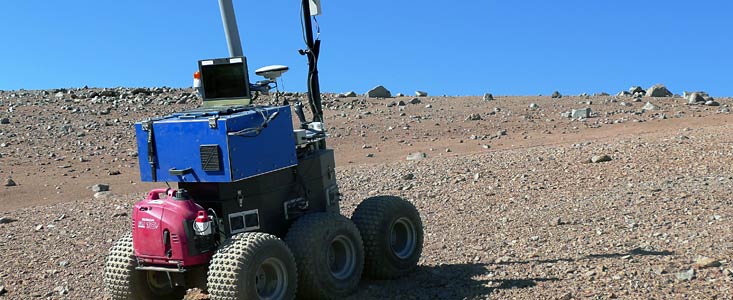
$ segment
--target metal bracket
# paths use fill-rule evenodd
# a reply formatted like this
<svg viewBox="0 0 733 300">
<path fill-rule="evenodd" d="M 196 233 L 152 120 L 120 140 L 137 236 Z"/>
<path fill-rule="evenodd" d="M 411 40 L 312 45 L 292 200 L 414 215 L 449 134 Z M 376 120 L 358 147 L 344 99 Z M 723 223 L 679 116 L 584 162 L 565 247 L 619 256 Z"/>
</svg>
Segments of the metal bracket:
<svg viewBox="0 0 733 300">
<path fill-rule="evenodd" d="M 213 116 L 208 119 L 208 124 L 211 129 L 216 129 L 218 127 L 217 122 L 219 117 L 217 116 Z"/>
<path fill-rule="evenodd" d="M 149 119 L 141 122 L 142 130 L 147 132 L 151 130 L 153 122 L 153 120 Z"/>
<path fill-rule="evenodd" d="M 296 210 L 304 211 L 308 209 L 309 205 L 308 199 L 300 197 L 302 198 L 291 199 L 283 203 L 285 217 L 286 221 L 290 219 L 290 214 L 293 213 L 292 210 Z"/>
</svg>

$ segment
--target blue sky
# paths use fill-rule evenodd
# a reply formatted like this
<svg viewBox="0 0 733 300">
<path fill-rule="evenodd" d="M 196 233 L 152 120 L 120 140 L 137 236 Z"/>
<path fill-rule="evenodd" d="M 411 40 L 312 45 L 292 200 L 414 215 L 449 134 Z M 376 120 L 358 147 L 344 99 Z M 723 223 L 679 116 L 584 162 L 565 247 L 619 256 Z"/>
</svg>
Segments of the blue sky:
<svg viewBox="0 0 733 300">
<path fill-rule="evenodd" d="M 322 0 L 324 15 L 318 18 L 323 42 L 320 64 L 322 90 L 337 92 L 352 90 L 362 93 L 380 83 L 392 91 L 410 94 L 419 89 L 433 94 L 476 95 L 491 92 L 497 95 L 546 95 L 557 89 L 565 94 L 605 92 L 614 93 L 633 85 L 647 86 L 664 82 L 675 94 L 687 90 L 703 90 L 718 96 L 733 96 L 731 76 L 733 69 L 733 1 L 492 1 L 406 1 L 394 0 L 348 1 Z M 197 59 L 228 57 L 216 0 L 93 1 L 2 0 L 0 6 L 0 90 L 91 86 L 98 87 L 126 86 L 190 86 Z M 244 49 L 252 71 L 267 64 L 286 64 L 292 69 L 284 75 L 285 89 L 293 91 L 305 91 L 306 58 L 297 54 L 297 50 L 304 47 L 300 36 L 299 1 L 258 1 L 234 0 Z"/>
</svg>

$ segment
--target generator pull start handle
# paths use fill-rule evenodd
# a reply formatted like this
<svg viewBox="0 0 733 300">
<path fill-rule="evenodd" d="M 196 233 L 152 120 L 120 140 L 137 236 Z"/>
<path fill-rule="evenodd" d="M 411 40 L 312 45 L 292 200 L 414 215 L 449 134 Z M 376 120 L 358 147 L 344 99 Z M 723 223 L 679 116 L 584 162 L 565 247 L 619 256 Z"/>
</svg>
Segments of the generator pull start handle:
<svg viewBox="0 0 733 300">
<path fill-rule="evenodd" d="M 181 176 L 192 173 L 193 172 L 192 168 L 188 168 L 180 170 L 173 168 L 172 168 L 169 170 L 169 174 L 175 176 Z"/>
</svg>

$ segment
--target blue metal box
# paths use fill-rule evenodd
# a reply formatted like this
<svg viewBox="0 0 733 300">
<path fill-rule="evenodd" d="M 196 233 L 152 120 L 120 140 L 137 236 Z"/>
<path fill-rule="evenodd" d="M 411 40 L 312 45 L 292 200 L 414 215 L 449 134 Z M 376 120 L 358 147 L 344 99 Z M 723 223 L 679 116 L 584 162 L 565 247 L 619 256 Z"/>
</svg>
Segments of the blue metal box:
<svg viewBox="0 0 733 300">
<path fill-rule="evenodd" d="M 195 182 L 232 182 L 297 165 L 291 113 L 289 105 L 279 107 L 249 107 L 219 111 L 210 109 L 176 114 L 135 124 L 141 176 L 142 181 Z M 271 118 L 276 112 L 278 117 Z M 262 124 L 271 119 L 264 127 Z"/>
</svg>

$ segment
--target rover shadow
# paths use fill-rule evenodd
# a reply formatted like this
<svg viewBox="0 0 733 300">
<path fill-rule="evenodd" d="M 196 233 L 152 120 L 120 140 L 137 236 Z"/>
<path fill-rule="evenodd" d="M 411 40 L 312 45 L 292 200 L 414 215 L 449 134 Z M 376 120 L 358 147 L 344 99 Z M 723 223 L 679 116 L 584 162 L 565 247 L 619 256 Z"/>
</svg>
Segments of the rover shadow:
<svg viewBox="0 0 733 300">
<path fill-rule="evenodd" d="M 348 299 L 484 299 L 495 291 L 502 289 L 516 289 L 531 288 L 542 282 L 560 281 L 558 278 L 507 278 L 496 276 L 491 264 L 447 264 L 435 266 L 420 266 L 413 272 L 402 278 L 395 280 L 364 280 L 358 293 Z"/>
<path fill-rule="evenodd" d="M 495 264 L 500 265 L 504 265 L 523 264 L 536 263 L 541 264 L 546 263 L 569 262 L 575 262 L 583 260 L 588 260 L 610 258 L 618 258 L 638 256 L 667 256 L 676 254 L 672 251 L 654 251 L 644 250 L 640 248 L 636 248 L 624 253 L 593 254 L 592 254 L 579 258 L 561 258 L 542 260 L 535 260 L 513 261 L 499 262 Z"/>
</svg>

